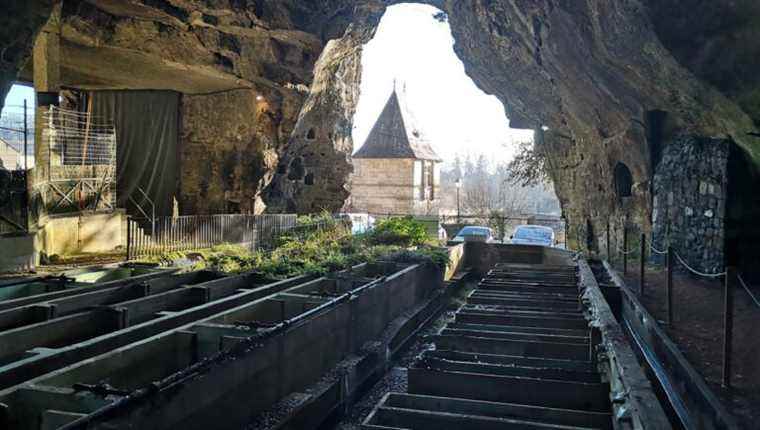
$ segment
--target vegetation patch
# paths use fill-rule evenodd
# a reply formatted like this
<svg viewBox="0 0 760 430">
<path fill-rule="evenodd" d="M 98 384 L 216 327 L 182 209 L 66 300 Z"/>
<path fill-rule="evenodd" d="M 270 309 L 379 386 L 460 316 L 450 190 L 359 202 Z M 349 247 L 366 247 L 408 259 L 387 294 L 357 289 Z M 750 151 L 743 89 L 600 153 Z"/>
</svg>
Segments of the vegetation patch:
<svg viewBox="0 0 760 430">
<path fill-rule="evenodd" d="M 280 237 L 273 251 L 250 251 L 240 246 L 224 245 L 198 251 L 168 253 L 145 260 L 149 262 L 174 262 L 184 260 L 193 270 L 206 269 L 215 270 L 227 273 L 258 272 L 267 277 L 278 279 L 307 274 L 321 275 L 331 272 L 342 270 L 360 263 L 387 260 L 412 263 L 431 263 L 445 269 L 448 263 L 448 252 L 429 240 L 424 225 L 410 217 L 391 218 L 378 222 L 374 230 L 360 235 L 352 235 L 350 225 L 335 219 L 320 215 L 299 219 L 299 226 Z"/>
</svg>

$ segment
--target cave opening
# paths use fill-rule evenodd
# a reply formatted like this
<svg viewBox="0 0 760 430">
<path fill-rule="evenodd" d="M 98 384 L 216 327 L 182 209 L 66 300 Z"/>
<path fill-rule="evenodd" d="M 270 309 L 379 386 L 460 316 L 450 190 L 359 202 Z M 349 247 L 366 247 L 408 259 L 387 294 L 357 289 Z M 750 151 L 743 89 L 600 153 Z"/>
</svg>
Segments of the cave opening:
<svg viewBox="0 0 760 430">
<path fill-rule="evenodd" d="M 619 199 L 627 198 L 632 196 L 632 192 L 633 180 L 631 172 L 627 165 L 622 162 L 618 162 L 615 166 L 614 171 L 614 188 Z"/>
<path fill-rule="evenodd" d="M 32 86 L 22 83 L 14 83 L 6 96 L 0 115 L 0 170 L 18 171 L 34 167 L 34 134 L 33 130 L 35 121 L 35 93 Z M 26 147 L 26 158 L 24 154 L 24 147 Z M 23 110 L 26 101 L 26 111 Z M 26 139 L 23 138 L 26 133 Z"/>
<path fill-rule="evenodd" d="M 726 193 L 725 228 L 725 258 L 727 266 L 736 266 L 743 275 L 745 280 L 752 283 L 760 282 L 760 268 L 756 263 L 760 258 L 760 225 L 757 221 L 760 217 L 760 195 L 757 191 L 760 187 L 760 177 L 748 154 L 734 143 L 730 147 L 727 168 L 728 175 Z"/>
<path fill-rule="evenodd" d="M 468 74 L 462 61 L 454 50 L 454 40 L 447 14 L 432 6 L 414 3 L 402 3 L 388 7 L 379 24 L 373 39 L 363 47 L 361 89 L 352 132 L 354 144 L 351 209 L 358 212 L 443 214 L 457 212 L 475 214 L 533 212 L 555 216 L 560 216 L 560 205 L 551 184 L 542 182 L 528 187 L 511 183 L 507 180 L 510 162 L 526 145 L 532 147 L 534 130 L 511 128 L 504 106 L 496 96 L 486 94 Z M 408 140 L 412 147 L 408 169 L 395 161 L 379 162 L 380 151 L 368 151 L 370 141 L 374 147 L 383 145 L 382 139 L 387 137 L 389 147 L 397 148 Z M 398 99 L 400 121 L 392 124 L 387 120 L 394 97 Z M 438 160 L 416 158 L 419 153 L 414 147 L 429 147 Z M 426 176 L 415 166 L 429 166 L 428 161 L 437 162 Z M 390 189 L 387 183 L 400 184 L 410 190 Z M 399 193 L 414 201 L 398 204 Z"/>
</svg>

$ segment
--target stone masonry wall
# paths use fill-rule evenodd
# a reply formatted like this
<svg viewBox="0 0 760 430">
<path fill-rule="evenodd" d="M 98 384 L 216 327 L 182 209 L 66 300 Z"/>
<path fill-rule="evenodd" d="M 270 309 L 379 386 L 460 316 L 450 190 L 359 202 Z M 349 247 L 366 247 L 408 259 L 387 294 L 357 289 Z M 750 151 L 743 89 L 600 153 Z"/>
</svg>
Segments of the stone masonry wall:
<svg viewBox="0 0 760 430">
<path fill-rule="evenodd" d="M 413 209 L 412 203 L 414 198 L 414 160 L 408 159 L 353 159 L 354 172 L 351 182 L 351 205 L 353 211 L 380 214 L 390 213 L 395 214 L 403 214 L 410 213 Z"/>
<path fill-rule="evenodd" d="M 701 271 L 712 273 L 722 271 L 724 266 L 725 216 L 727 181 L 727 164 L 729 153 L 729 143 L 725 140 L 682 136 L 677 138 L 665 148 L 662 159 L 655 171 L 654 183 L 653 222 L 653 234 L 655 247 L 662 248 L 667 246 L 669 234 L 671 245 L 691 266 Z"/>
</svg>

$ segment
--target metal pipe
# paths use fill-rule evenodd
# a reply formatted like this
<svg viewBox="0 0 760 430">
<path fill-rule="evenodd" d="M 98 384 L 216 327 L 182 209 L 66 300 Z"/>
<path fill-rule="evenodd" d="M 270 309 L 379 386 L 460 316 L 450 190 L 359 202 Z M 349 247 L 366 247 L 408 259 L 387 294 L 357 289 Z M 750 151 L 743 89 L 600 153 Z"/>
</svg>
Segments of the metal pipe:
<svg viewBox="0 0 760 430">
<path fill-rule="evenodd" d="M 666 294 L 666 308 L 667 322 L 671 327 L 674 326 L 673 310 L 672 305 L 673 283 L 673 270 L 674 266 L 673 261 L 673 255 L 674 249 L 669 245 L 667 249 L 666 262 L 667 267 Z"/>
<path fill-rule="evenodd" d="M 609 219 L 607 219 L 606 232 L 606 255 L 609 262 L 612 263 L 612 258 L 610 248 L 610 224 Z"/>
<path fill-rule="evenodd" d="M 623 274 L 626 275 L 627 273 L 627 265 L 628 261 L 627 248 L 628 237 L 627 226 L 625 222 L 624 221 L 623 228 L 623 245 L 622 249 L 623 257 Z"/>
</svg>

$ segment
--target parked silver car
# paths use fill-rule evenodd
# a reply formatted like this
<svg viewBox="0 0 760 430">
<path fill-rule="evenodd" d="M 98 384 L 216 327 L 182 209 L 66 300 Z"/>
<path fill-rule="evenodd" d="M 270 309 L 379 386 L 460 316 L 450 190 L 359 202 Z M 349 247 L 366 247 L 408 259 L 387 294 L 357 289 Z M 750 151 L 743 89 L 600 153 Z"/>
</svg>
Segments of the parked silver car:
<svg viewBox="0 0 760 430">
<path fill-rule="evenodd" d="M 522 225 L 517 226 L 513 234 L 510 238 L 512 244 L 534 245 L 551 247 L 555 245 L 555 233 L 553 229 L 549 227 L 534 225 Z"/>
<path fill-rule="evenodd" d="M 492 228 L 480 226 L 464 226 L 451 241 L 456 242 L 482 242 L 491 243 L 495 241 Z"/>
</svg>

